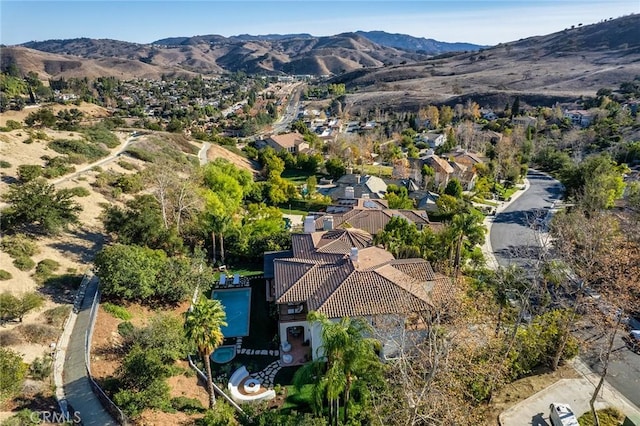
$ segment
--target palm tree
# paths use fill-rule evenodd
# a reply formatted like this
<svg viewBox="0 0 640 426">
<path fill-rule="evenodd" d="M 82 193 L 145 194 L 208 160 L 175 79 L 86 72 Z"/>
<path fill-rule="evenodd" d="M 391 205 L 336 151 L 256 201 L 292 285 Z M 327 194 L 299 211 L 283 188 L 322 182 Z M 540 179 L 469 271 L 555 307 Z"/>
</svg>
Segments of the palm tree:
<svg viewBox="0 0 640 426">
<path fill-rule="evenodd" d="M 309 312 L 308 321 L 312 323 L 319 323 L 323 329 L 321 334 L 323 343 L 321 347 L 324 357 L 300 368 L 294 377 L 294 382 L 298 387 L 310 381 L 314 382 L 314 398 L 317 408 L 322 407 L 322 398 L 326 395 L 330 405 L 330 422 L 337 425 L 339 418 L 339 403 L 341 395 L 344 401 L 344 422 L 348 421 L 348 410 L 352 389 L 359 377 L 366 377 L 370 379 L 380 372 L 380 361 L 375 352 L 375 348 L 379 346 L 379 342 L 373 338 L 367 337 L 373 333 L 372 327 L 362 318 L 353 319 L 345 317 L 338 322 L 331 321 L 325 316 L 316 312 Z M 327 366 L 324 375 L 322 373 L 325 361 Z"/>
<path fill-rule="evenodd" d="M 469 241 L 475 244 L 482 242 L 486 229 L 482 222 L 484 217 L 479 213 L 471 213 L 462 213 L 454 216 L 452 221 L 450 227 L 455 237 L 455 257 L 454 264 L 456 275 L 458 274 L 461 257 L 462 248 L 465 238 Z"/>
<path fill-rule="evenodd" d="M 210 356 L 215 349 L 222 344 L 224 336 L 221 331 L 221 327 L 227 325 L 226 320 L 226 314 L 223 306 L 219 300 L 214 300 L 200 297 L 196 303 L 185 314 L 185 325 L 184 325 L 186 337 L 197 347 L 198 351 L 204 362 L 206 367 L 210 407 L 211 409 L 215 404 L 215 398 L 211 368 L 210 361 Z"/>
</svg>

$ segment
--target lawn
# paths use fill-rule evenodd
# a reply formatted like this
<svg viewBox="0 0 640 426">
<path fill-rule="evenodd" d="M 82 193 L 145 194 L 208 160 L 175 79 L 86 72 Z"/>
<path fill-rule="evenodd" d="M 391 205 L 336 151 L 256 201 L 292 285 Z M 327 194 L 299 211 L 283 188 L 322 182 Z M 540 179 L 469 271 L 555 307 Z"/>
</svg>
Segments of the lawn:
<svg viewBox="0 0 640 426">
<path fill-rule="evenodd" d="M 377 176 L 382 178 L 386 177 L 387 178 L 392 178 L 393 166 L 373 165 L 364 165 L 362 169 L 364 174 L 368 175 Z"/>
<path fill-rule="evenodd" d="M 290 181 L 295 184 L 298 185 L 304 184 L 310 176 L 315 175 L 315 173 L 307 171 L 292 169 L 287 169 L 282 172 L 281 177 L 285 179 Z"/>
<path fill-rule="evenodd" d="M 294 387 L 296 386 L 286 386 L 287 390 L 287 396 L 285 402 L 282 407 L 282 410 L 302 412 L 309 412 L 311 404 L 312 398 L 313 385 L 305 385 L 299 390 Z"/>
</svg>

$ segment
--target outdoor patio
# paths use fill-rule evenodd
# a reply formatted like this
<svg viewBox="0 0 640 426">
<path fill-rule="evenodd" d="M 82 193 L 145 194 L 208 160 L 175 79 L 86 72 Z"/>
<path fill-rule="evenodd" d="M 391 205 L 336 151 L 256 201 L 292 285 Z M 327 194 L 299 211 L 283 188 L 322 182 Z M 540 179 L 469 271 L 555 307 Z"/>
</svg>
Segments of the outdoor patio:
<svg viewBox="0 0 640 426">
<path fill-rule="evenodd" d="M 305 338 L 304 331 L 304 327 L 300 326 L 287 327 L 287 341 L 290 346 L 290 351 L 285 351 L 283 347 L 280 354 L 283 364 L 289 366 L 297 366 L 302 365 L 311 360 L 311 349 L 308 338 Z M 291 355 L 291 362 L 285 362 L 285 355 Z"/>
</svg>

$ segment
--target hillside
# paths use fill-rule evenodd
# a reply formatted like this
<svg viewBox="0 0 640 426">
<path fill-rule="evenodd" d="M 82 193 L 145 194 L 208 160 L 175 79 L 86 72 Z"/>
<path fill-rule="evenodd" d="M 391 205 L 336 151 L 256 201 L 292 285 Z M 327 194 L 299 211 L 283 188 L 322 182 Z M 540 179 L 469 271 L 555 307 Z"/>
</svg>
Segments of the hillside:
<svg viewBox="0 0 640 426">
<path fill-rule="evenodd" d="M 3 50 L 3 64 L 15 61 L 24 72 L 33 71 L 49 76 L 75 76 L 85 65 L 88 72 L 99 71 L 108 76 L 143 76 L 160 75 L 168 72 L 195 72 L 203 74 L 243 71 L 249 73 L 279 74 L 283 73 L 312 74 L 339 74 L 357 69 L 425 60 L 428 55 L 400 50 L 379 45 L 360 35 L 351 32 L 328 37 L 266 36 L 238 36 L 230 39 L 217 35 L 169 38 L 145 45 L 106 39 L 93 39 L 83 38 L 67 40 L 52 40 L 25 43 L 19 48 L 8 48 Z M 57 55 L 49 58 L 44 52 Z"/>
<path fill-rule="evenodd" d="M 402 106 L 414 109 L 430 103 L 444 103 L 455 104 L 470 98 L 476 100 L 479 104 L 502 108 L 508 100 L 517 95 L 525 102 L 535 105 L 550 105 L 558 101 L 573 100 L 582 96 L 592 96 L 601 88 L 617 89 L 620 83 L 634 80 L 640 73 L 640 37 L 636 37 L 640 26 L 640 14 L 632 15 L 587 26 L 574 28 L 544 36 L 533 37 L 473 52 L 443 55 L 413 64 L 398 65 L 375 69 L 363 69 L 336 77 L 332 81 L 345 83 L 350 92 L 357 92 L 347 96 L 346 105 L 351 108 L 371 108 L 375 105 L 384 104 L 391 108 Z"/>
</svg>

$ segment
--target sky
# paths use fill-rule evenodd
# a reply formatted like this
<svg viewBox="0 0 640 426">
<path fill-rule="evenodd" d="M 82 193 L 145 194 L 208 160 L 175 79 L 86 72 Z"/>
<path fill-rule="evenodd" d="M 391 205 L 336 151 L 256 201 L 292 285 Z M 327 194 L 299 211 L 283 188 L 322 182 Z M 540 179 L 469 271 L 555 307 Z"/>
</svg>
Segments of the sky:
<svg viewBox="0 0 640 426">
<path fill-rule="evenodd" d="M 217 34 L 225 36 L 244 34 L 275 34 L 308 33 L 316 37 L 360 30 L 366 31 L 379 30 L 433 39 L 446 42 L 465 42 L 483 45 L 491 45 L 554 32 L 580 24 L 586 25 L 625 15 L 640 13 L 640 0 L 411 0 L 407 1 L 373 0 L 294 0 L 282 1 L 260 0 L 210 1 L 147 0 L 125 1 L 75 0 L 70 1 L 0 0 L 0 44 L 13 45 L 35 40 L 64 39 L 81 37 L 104 38 L 141 43 L 148 43 L 167 37 Z"/>
</svg>

